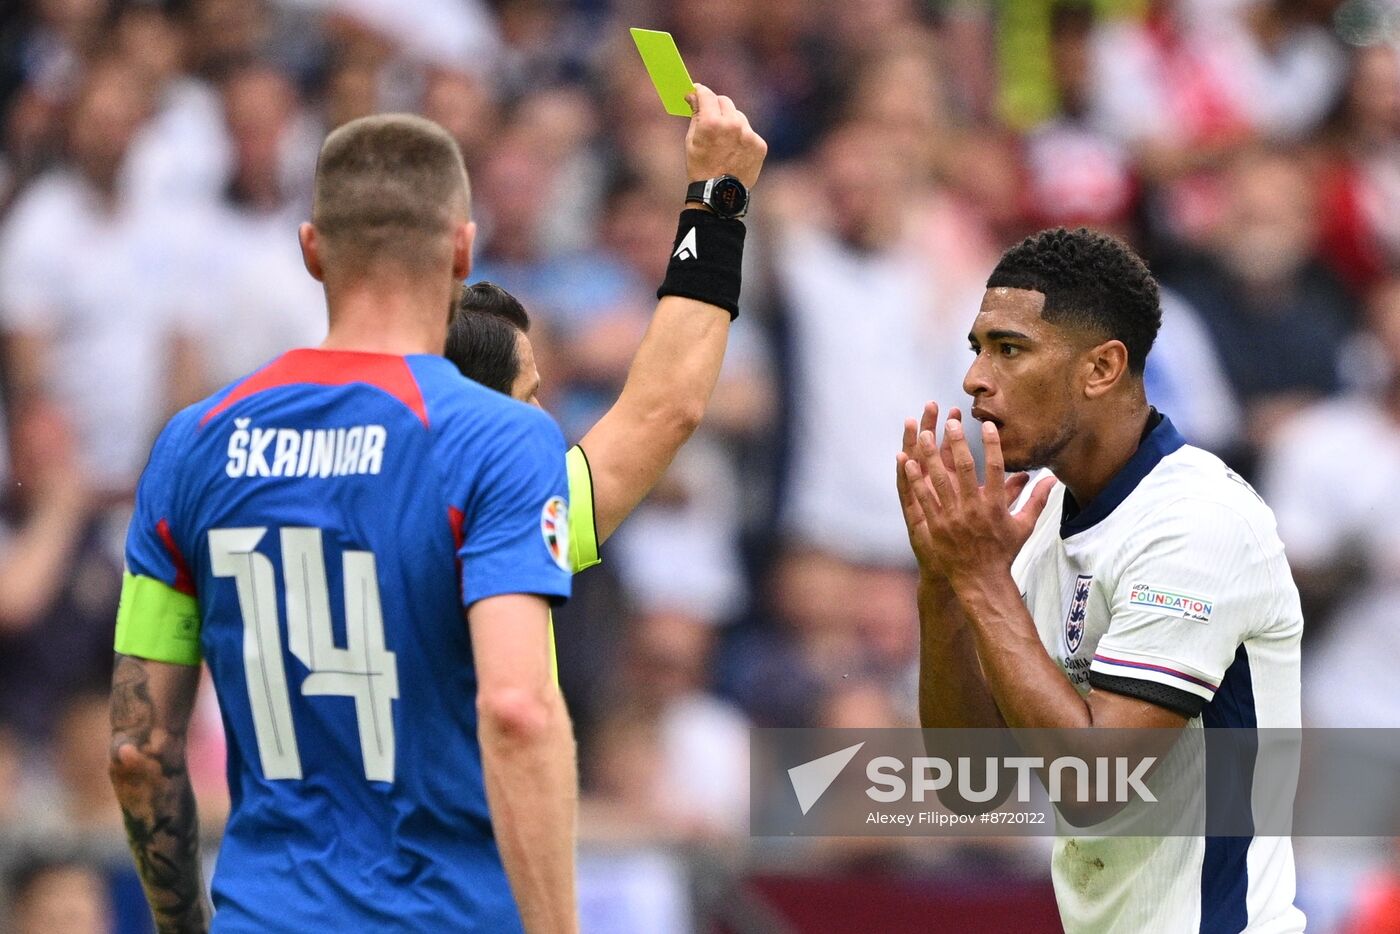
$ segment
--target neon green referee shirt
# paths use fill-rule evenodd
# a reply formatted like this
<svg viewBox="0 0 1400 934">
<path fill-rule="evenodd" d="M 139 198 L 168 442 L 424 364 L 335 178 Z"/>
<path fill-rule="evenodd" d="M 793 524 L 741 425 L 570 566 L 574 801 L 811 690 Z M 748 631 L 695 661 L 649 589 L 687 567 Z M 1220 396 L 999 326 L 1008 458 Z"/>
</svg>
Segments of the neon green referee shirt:
<svg viewBox="0 0 1400 934">
<path fill-rule="evenodd" d="M 569 498 L 569 554 L 572 571 L 576 574 L 600 563 L 594 506 L 591 469 L 583 449 L 576 445 L 568 449 L 566 456 L 567 479 Z M 552 616 L 551 612 L 549 634 L 551 669 L 554 680 L 558 682 L 558 665 Z"/>
</svg>

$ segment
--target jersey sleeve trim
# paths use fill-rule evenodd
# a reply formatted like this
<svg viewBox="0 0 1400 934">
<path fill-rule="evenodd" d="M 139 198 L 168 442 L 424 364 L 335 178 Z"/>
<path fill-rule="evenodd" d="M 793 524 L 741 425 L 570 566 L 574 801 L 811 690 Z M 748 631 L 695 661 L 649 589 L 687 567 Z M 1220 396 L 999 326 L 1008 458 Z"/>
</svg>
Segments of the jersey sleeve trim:
<svg viewBox="0 0 1400 934">
<path fill-rule="evenodd" d="M 188 565 L 178 547 L 176 543 L 168 519 L 161 519 L 157 524 L 156 529 L 161 541 L 169 554 L 175 568 L 176 574 L 173 586 L 176 591 L 191 597 L 197 596 L 193 577 Z"/>
<path fill-rule="evenodd" d="M 1105 674 L 1090 668 L 1089 683 L 1093 688 L 1146 701 L 1179 714 L 1189 719 L 1198 715 L 1206 704 L 1206 700 L 1198 695 L 1166 684 L 1136 678 Z"/>
<path fill-rule="evenodd" d="M 197 602 L 193 596 L 157 579 L 127 572 L 124 577 L 117 619 L 114 646 L 116 652 L 149 660 L 196 667 L 201 662 L 200 637 L 200 616 Z"/>
<path fill-rule="evenodd" d="M 1116 649 L 1105 649 L 1102 645 L 1092 658 L 1090 673 L 1152 682 L 1169 686 L 1197 696 L 1208 702 L 1213 698 L 1219 686 L 1217 681 L 1211 679 L 1201 672 L 1174 660 L 1162 659 Z"/>
<path fill-rule="evenodd" d="M 569 540 L 570 544 L 570 563 L 575 574 L 601 563 L 599 552 L 592 473 L 586 453 L 580 445 L 573 445 L 566 453 L 566 464 L 570 504 Z"/>
</svg>

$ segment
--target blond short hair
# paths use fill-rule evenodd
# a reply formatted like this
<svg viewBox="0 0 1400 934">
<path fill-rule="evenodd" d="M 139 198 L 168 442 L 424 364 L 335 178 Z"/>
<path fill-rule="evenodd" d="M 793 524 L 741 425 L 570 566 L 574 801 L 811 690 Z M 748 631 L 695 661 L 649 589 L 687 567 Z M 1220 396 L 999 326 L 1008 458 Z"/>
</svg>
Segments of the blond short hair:
<svg viewBox="0 0 1400 934">
<path fill-rule="evenodd" d="M 355 119 L 330 132 L 323 144 L 317 163 L 312 221 L 326 244 L 328 267 L 361 269 L 388 264 L 415 270 L 442 263 L 450 253 L 450 234 L 456 222 L 467 219 L 470 190 L 461 153 L 452 137 L 438 124 L 411 114 L 384 114 Z"/>
</svg>

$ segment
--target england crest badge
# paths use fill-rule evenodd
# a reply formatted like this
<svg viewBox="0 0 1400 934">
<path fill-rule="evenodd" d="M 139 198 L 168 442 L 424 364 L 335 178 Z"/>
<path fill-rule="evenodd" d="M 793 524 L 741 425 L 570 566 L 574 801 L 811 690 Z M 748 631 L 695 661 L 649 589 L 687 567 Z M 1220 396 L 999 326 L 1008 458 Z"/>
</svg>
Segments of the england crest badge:
<svg viewBox="0 0 1400 934">
<path fill-rule="evenodd" d="M 1078 575 L 1075 582 L 1071 604 L 1065 622 L 1065 642 L 1067 653 L 1072 655 L 1080 647 L 1084 635 L 1090 589 L 1093 575 Z"/>
</svg>

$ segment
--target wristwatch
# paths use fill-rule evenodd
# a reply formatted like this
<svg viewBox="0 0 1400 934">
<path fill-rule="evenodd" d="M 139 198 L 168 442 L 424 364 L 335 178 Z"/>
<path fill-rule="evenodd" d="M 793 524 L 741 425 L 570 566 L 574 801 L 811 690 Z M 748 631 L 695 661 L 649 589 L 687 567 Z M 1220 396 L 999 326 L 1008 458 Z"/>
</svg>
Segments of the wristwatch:
<svg viewBox="0 0 1400 934">
<path fill-rule="evenodd" d="M 747 187 L 736 177 L 727 174 L 713 178 L 691 182 L 687 189 L 685 200 L 699 202 L 707 206 L 719 217 L 735 219 L 744 217 L 748 210 L 750 197 Z"/>
</svg>

